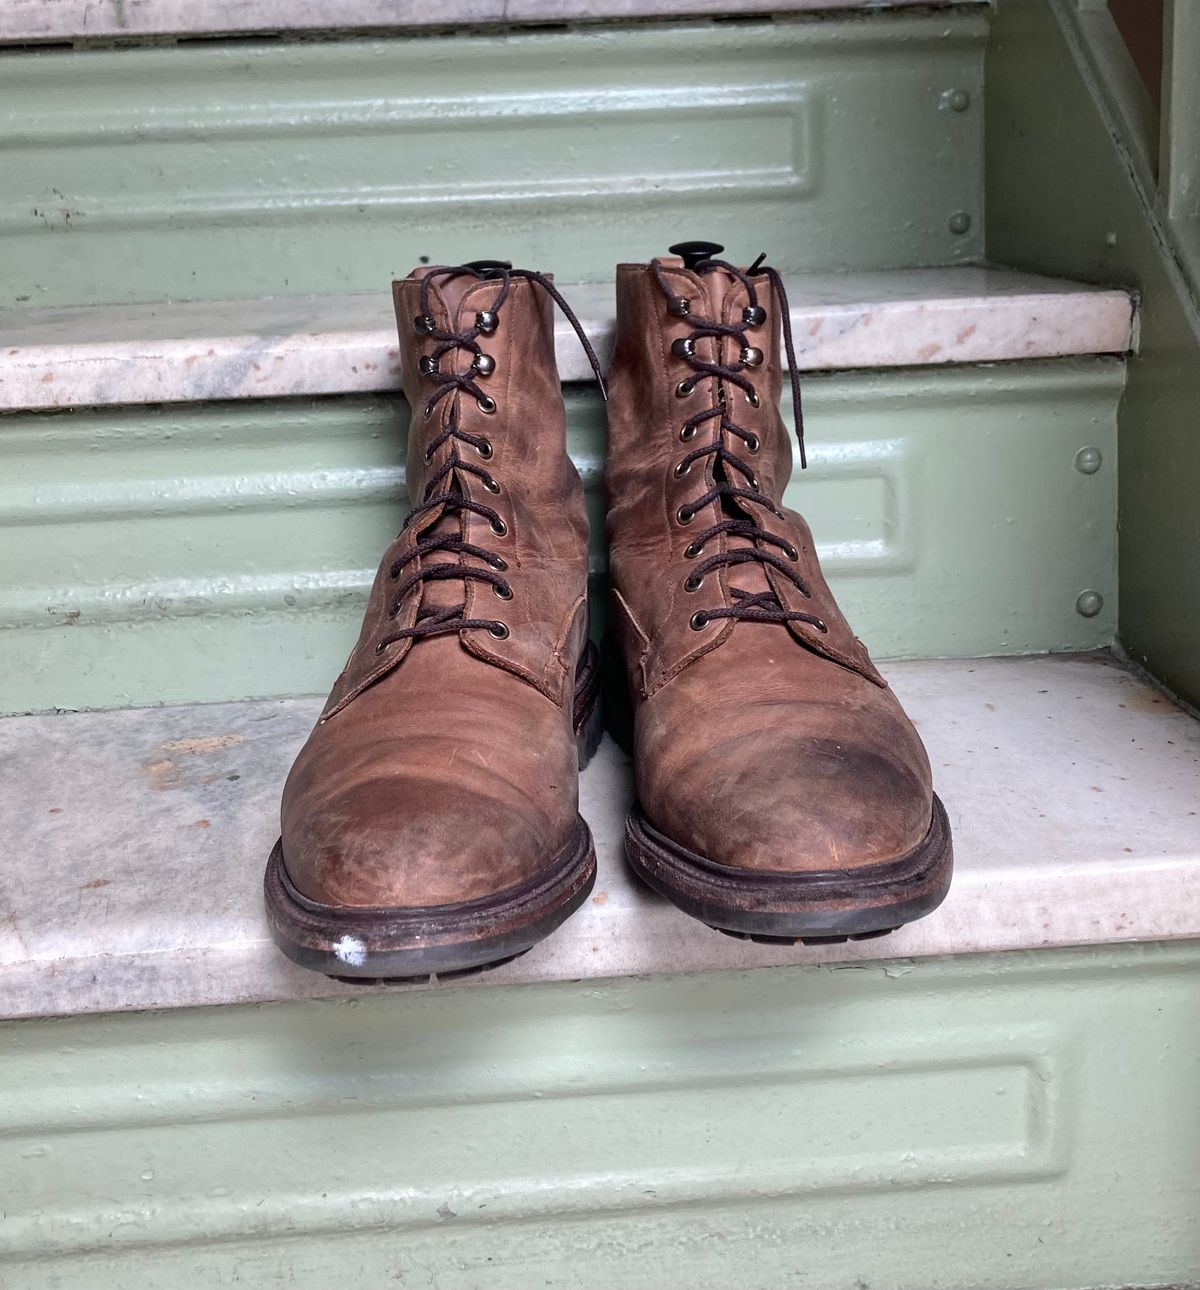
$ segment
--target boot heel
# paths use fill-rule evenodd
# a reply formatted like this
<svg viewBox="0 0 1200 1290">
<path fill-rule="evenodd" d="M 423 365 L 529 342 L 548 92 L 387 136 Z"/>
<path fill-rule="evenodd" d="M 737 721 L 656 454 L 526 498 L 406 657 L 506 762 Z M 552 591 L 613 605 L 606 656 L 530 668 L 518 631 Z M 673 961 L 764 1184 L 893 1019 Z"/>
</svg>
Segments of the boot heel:
<svg viewBox="0 0 1200 1290">
<path fill-rule="evenodd" d="M 596 752 L 603 737 L 604 721 L 599 653 L 594 642 L 589 641 L 577 669 L 575 691 L 574 722 L 579 770 L 583 770 Z"/>
</svg>

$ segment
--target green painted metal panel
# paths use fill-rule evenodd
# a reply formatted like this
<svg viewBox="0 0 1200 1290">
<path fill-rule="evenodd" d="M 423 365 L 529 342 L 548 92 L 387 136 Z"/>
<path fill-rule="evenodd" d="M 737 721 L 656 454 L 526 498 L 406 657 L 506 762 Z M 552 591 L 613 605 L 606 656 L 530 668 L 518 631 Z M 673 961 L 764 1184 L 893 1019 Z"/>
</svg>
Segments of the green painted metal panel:
<svg viewBox="0 0 1200 1290">
<path fill-rule="evenodd" d="M 1200 313 L 1153 207 L 1155 197 L 1141 186 L 1128 143 L 1117 120 L 1105 110 L 1068 7 L 1036 0 L 1000 0 L 987 63 L 987 150 L 988 254 L 1006 263 L 1134 288 L 1141 293 L 1139 352 L 1130 360 L 1128 382 L 1120 410 L 1120 638 L 1126 650 L 1176 692 L 1200 703 L 1200 433 Z"/>
<path fill-rule="evenodd" d="M 758 20 L 308 42 L 257 40 L 118 50 L 0 53 L 0 306 L 251 297 L 373 289 L 423 258 L 449 263 L 498 253 L 577 281 L 608 280 L 617 261 L 646 258 L 682 237 L 716 237 L 748 258 L 765 248 L 780 268 L 917 266 L 973 260 L 982 252 L 981 81 L 986 19 L 972 10 L 937 15 Z M 957 233 L 949 225 L 961 213 L 970 227 Z"/>
<path fill-rule="evenodd" d="M 331 1002 L 9 1023 L 0 1028 L 4 1097 L 0 1104 L 0 1286 L 13 1290 L 127 1287 L 342 1285 L 466 1288 L 532 1286 L 660 1290 L 685 1286 L 819 1287 L 823 1290 L 1012 1290 L 1200 1284 L 1200 1030 L 1200 945 L 1195 942 L 826 968 L 814 967 L 517 988 L 459 988 Z"/>
<path fill-rule="evenodd" d="M 13 415 L 0 423 L 0 711 L 218 700 L 325 691 L 349 651 L 379 554 L 397 530 L 406 506 L 403 465 L 407 407 L 402 399 L 341 399 Z M 1098 359 L 813 377 L 805 383 L 811 470 L 793 480 L 787 500 L 810 517 L 834 588 L 856 628 L 880 657 L 966 656 L 1100 647 L 1110 642 L 1115 621 L 1115 412 L 1124 374 L 1120 361 Z M 603 596 L 603 407 L 593 390 L 573 386 L 568 393 L 571 450 L 584 478 L 592 520 L 594 589 Z M 1076 608 L 1083 592 L 1100 597 L 1089 617 Z"/>
</svg>

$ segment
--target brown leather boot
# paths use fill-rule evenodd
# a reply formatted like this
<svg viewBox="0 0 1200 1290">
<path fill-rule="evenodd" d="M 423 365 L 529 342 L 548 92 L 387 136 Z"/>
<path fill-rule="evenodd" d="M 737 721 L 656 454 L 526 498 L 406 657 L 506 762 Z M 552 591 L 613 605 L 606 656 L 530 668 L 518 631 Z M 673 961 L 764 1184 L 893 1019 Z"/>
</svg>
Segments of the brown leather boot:
<svg viewBox="0 0 1200 1290">
<path fill-rule="evenodd" d="M 267 865 L 265 895 L 272 933 L 294 961 L 339 977 L 394 978 L 473 969 L 520 954 L 559 925 L 586 897 L 596 873 L 591 835 L 577 809 L 579 767 L 599 741 L 598 668 L 587 638 L 587 522 L 579 477 L 566 452 L 564 408 L 555 360 L 552 300 L 562 306 L 598 367 L 575 318 L 546 276 L 482 260 L 468 266 L 423 268 L 394 285 L 404 389 L 412 409 L 406 480 L 415 505 L 377 573 L 358 643 L 287 780 L 282 800 L 282 836 Z"/>
<path fill-rule="evenodd" d="M 841 615 L 822 577 L 809 528 L 800 515 L 780 508 L 792 467 L 790 439 L 779 412 L 781 331 L 792 356 L 786 297 L 778 275 L 758 262 L 745 271 L 713 257 L 723 248 L 698 242 L 671 248 L 683 257 L 618 267 L 616 352 L 609 377 L 608 522 L 615 622 L 633 709 L 637 801 L 628 818 L 625 845 L 636 872 L 682 909 L 718 929 L 759 938 L 814 941 L 876 935 L 933 910 L 946 895 L 953 855 L 946 813 L 933 792 L 927 755 L 911 722 Z M 798 384 L 791 361 L 799 429 Z"/>
</svg>

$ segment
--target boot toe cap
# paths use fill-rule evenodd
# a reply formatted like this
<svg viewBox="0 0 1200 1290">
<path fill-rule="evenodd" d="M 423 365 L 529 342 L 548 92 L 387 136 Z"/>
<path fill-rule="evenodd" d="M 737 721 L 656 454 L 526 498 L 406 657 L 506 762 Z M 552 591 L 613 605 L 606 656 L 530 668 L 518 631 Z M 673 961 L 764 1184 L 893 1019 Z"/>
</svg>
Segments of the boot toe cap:
<svg viewBox="0 0 1200 1290">
<path fill-rule="evenodd" d="M 780 872 L 838 871 L 895 860 L 918 847 L 929 831 L 932 814 L 932 793 L 925 756 L 895 755 L 877 742 L 861 743 L 848 739 L 766 736 L 756 733 L 721 740 L 676 773 L 674 788 L 642 803 L 652 823 L 672 840 L 711 861 L 735 868 Z"/>
<path fill-rule="evenodd" d="M 361 908 L 426 908 L 450 905 L 491 895 L 517 885 L 554 857 L 566 840 L 534 802 L 512 800 L 511 785 L 480 782 L 469 791 L 447 785 L 398 781 L 395 776 L 380 776 L 328 794 L 307 793 L 297 809 L 289 811 L 285 795 L 283 857 L 290 881 L 303 897 L 326 905 Z"/>
</svg>

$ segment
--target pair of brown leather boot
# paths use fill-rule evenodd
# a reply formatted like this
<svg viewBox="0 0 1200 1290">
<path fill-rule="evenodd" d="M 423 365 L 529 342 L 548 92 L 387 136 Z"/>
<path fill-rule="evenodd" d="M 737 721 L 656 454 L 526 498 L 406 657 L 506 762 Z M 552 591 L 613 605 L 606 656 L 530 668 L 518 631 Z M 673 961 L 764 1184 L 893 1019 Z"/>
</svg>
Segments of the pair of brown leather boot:
<svg viewBox="0 0 1200 1290">
<path fill-rule="evenodd" d="M 340 977 L 393 978 L 461 971 L 511 958 L 548 934 L 587 898 L 596 870 L 591 834 L 578 812 L 578 772 L 601 739 L 599 658 L 588 637 L 586 517 L 580 480 L 566 452 L 564 409 L 554 353 L 553 304 L 563 308 L 600 377 L 592 347 L 548 276 L 494 262 L 420 269 L 394 285 L 405 391 L 412 409 L 407 478 L 414 507 L 376 575 L 359 641 L 286 782 L 281 837 L 266 870 L 266 903 L 275 940 L 294 961 Z M 722 248 L 696 242 L 671 249 L 677 256 L 617 268 L 617 343 L 609 378 L 608 528 L 614 625 L 621 655 L 609 718 L 631 738 L 639 800 L 627 819 L 626 854 L 643 880 L 706 924 L 744 936 L 804 941 L 876 935 L 932 910 L 947 892 L 952 864 L 949 829 L 918 734 L 840 613 L 822 577 L 806 521 L 780 504 L 793 467 L 789 435 L 779 414 L 781 338 L 792 355 L 786 296 L 777 273 L 757 263 L 743 270 L 715 257 Z M 803 452 L 795 361 L 789 365 Z"/>
</svg>

